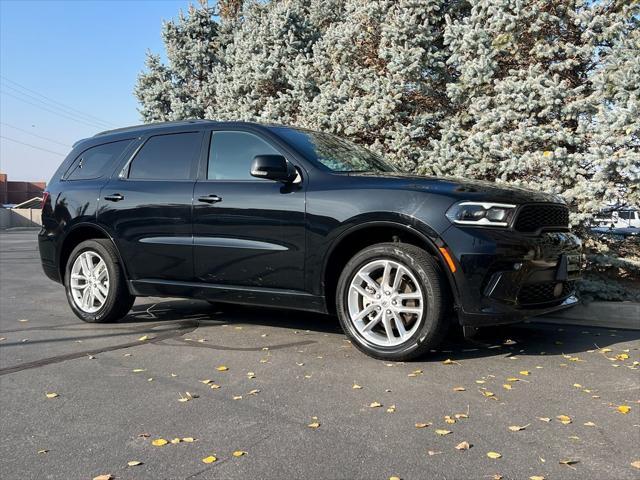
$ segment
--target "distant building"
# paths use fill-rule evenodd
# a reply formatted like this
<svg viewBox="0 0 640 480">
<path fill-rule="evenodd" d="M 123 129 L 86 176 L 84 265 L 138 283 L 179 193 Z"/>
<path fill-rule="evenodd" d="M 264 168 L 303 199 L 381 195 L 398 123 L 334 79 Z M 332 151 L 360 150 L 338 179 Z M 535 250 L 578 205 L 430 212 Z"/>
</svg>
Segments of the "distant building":
<svg viewBox="0 0 640 480">
<path fill-rule="evenodd" d="M 7 205 L 19 204 L 36 197 L 41 197 L 46 186 L 46 182 L 35 182 L 9 181 L 6 173 L 0 173 L 0 206 Z"/>
</svg>

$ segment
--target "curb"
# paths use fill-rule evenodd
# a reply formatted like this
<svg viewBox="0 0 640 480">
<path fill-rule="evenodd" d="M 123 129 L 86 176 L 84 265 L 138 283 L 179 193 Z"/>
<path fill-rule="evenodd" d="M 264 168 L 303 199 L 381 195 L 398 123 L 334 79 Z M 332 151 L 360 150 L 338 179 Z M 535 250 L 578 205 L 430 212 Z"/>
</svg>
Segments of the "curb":
<svg viewBox="0 0 640 480">
<path fill-rule="evenodd" d="M 640 330 L 640 303 L 634 302 L 591 302 L 587 304 L 580 304 L 566 310 L 539 317 L 531 318 L 529 322 L 536 323 L 546 323 L 607 328 L 635 330 Z"/>
</svg>

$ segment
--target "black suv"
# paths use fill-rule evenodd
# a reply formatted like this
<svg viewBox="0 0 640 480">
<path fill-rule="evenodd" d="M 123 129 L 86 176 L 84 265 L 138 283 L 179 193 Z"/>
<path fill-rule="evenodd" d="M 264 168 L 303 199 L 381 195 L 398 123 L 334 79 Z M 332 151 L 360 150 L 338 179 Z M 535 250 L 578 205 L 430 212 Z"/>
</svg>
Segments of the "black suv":
<svg viewBox="0 0 640 480">
<path fill-rule="evenodd" d="M 512 322 L 576 304 L 574 282 L 579 273 L 581 243 L 569 230 L 569 211 L 564 201 L 556 196 L 484 182 L 405 175 L 366 149 L 334 135 L 284 126 L 198 120 L 147 125 L 105 132 L 77 143 L 54 175 L 44 197 L 39 247 L 45 274 L 64 285 L 69 303 L 76 316 L 88 322 L 112 322 L 128 314 L 136 296 L 190 297 L 216 302 L 251 304 L 337 314 L 345 332 L 359 349 L 377 358 L 400 360 L 415 357 L 436 345 L 455 316 L 468 333 L 477 327 Z"/>
</svg>

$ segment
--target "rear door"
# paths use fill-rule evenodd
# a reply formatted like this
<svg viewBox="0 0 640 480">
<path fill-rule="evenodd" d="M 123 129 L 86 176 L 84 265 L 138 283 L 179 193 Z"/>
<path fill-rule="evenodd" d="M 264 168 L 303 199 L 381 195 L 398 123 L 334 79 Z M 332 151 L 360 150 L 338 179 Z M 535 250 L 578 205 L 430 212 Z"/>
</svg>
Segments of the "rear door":
<svg viewBox="0 0 640 480">
<path fill-rule="evenodd" d="M 112 234 L 125 263 L 130 279 L 193 280 L 192 221 L 192 198 L 198 159 L 202 143 L 203 133 L 196 131 L 185 131 L 174 133 L 153 135 L 146 138 L 135 154 L 111 180 L 102 188 L 98 216 L 98 222 L 106 227 Z"/>
<path fill-rule="evenodd" d="M 304 290 L 305 224 L 305 189 L 303 176 L 298 183 L 289 184 L 251 177 L 250 166 L 254 156 L 262 154 L 281 154 L 295 165 L 295 159 L 274 142 L 257 131 L 218 130 L 211 132 L 209 145 L 194 192 L 194 267 L 196 280 L 217 285 Z"/>
</svg>

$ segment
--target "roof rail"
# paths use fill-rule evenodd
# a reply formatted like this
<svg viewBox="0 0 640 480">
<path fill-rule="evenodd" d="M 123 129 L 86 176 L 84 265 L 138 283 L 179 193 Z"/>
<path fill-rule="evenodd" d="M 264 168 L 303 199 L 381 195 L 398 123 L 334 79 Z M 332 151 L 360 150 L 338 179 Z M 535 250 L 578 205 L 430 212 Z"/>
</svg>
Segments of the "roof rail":
<svg viewBox="0 0 640 480">
<path fill-rule="evenodd" d="M 94 137 L 110 134 L 122 133 L 135 130 L 156 128 L 162 126 L 182 125 L 198 123 L 202 123 L 211 122 L 211 120 L 199 119 L 188 119 L 186 120 L 182 120 L 162 122 L 156 122 L 120 128 L 102 131 L 94 135 Z"/>
</svg>

